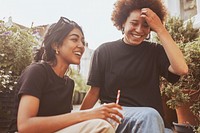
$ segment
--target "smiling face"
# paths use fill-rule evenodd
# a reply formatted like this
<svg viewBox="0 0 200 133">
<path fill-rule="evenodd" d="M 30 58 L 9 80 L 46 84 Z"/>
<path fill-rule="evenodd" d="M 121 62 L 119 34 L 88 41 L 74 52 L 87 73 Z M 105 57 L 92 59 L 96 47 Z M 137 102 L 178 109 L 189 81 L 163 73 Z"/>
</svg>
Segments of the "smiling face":
<svg viewBox="0 0 200 133">
<path fill-rule="evenodd" d="M 145 18 L 141 18 L 141 10 L 133 10 L 130 14 L 123 26 L 124 28 L 124 42 L 130 45 L 137 45 L 141 43 L 148 35 L 150 32 L 150 28 L 144 19 Z"/>
<path fill-rule="evenodd" d="M 58 52 L 58 54 L 56 54 L 56 57 L 58 61 L 61 61 L 67 64 L 67 65 L 74 64 L 80 64 L 80 60 L 83 54 L 85 49 L 84 46 L 85 42 L 84 41 L 84 37 L 82 33 L 79 29 L 76 28 L 72 30 L 65 38 L 62 45 L 57 48 Z"/>
</svg>

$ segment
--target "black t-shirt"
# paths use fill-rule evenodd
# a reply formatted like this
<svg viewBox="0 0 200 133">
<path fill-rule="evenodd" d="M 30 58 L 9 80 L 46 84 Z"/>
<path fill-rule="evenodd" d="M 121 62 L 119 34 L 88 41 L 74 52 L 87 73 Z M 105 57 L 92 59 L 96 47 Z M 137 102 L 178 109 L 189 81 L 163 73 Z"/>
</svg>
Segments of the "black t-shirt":
<svg viewBox="0 0 200 133">
<path fill-rule="evenodd" d="M 93 55 L 92 60 L 91 67 L 87 84 L 96 87 L 100 87 L 100 97 L 101 103 L 108 103 L 116 101 L 117 91 L 120 88 L 121 92 L 119 104 L 123 106 L 146 107 L 152 107 L 156 109 L 161 115 L 163 115 L 161 98 L 159 86 L 159 80 L 160 76 L 165 77 L 169 81 L 173 83 L 179 79 L 179 76 L 171 73 L 167 70 L 170 64 L 163 47 L 159 44 L 144 41 L 140 45 L 134 46 L 126 44 L 121 40 L 117 40 L 117 41 L 105 43 L 98 47 L 95 51 Z"/>
<path fill-rule="evenodd" d="M 50 116 L 62 114 L 71 112 L 72 108 L 72 98 L 74 87 L 74 81 L 68 77 L 62 78 L 56 75 L 51 66 L 44 62 L 42 63 L 34 63 L 27 67 L 23 73 L 21 75 L 18 81 L 18 83 L 16 87 L 16 90 L 20 90 L 18 92 L 18 97 L 16 100 L 17 105 L 16 107 L 16 111 L 15 115 L 13 119 L 13 123 L 11 128 L 16 127 L 16 122 L 18 106 L 21 96 L 25 94 L 30 95 L 36 97 L 40 100 L 40 103 L 38 112 L 37 116 Z"/>
</svg>

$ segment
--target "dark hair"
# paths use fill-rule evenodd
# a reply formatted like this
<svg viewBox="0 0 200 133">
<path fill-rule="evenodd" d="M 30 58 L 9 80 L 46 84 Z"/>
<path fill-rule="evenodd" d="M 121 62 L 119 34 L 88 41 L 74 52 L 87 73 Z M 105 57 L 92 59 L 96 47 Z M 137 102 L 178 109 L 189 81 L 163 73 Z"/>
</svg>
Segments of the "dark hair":
<svg viewBox="0 0 200 133">
<path fill-rule="evenodd" d="M 122 26 L 124 22 L 125 22 L 132 11 L 135 10 L 145 8 L 149 8 L 158 15 L 158 16 L 162 22 L 164 22 L 166 14 L 167 14 L 166 9 L 164 5 L 161 1 L 162 0 L 117 0 L 117 1 L 114 5 L 114 9 L 111 16 L 111 20 L 113 21 L 114 26 L 118 27 L 117 28 L 117 29 L 122 30 L 123 27 Z"/>
<path fill-rule="evenodd" d="M 56 63 L 56 56 L 55 58 L 56 51 L 52 48 L 52 44 L 54 44 L 54 43 L 59 46 L 61 46 L 63 42 L 63 41 L 68 34 L 75 28 L 79 29 L 82 33 L 84 36 L 84 34 L 81 27 L 75 22 L 68 19 L 62 16 L 58 22 L 51 25 L 48 29 L 46 33 L 40 49 L 36 50 L 36 53 L 34 58 L 34 62 L 37 62 L 42 60 L 48 62 L 52 63 Z"/>
</svg>

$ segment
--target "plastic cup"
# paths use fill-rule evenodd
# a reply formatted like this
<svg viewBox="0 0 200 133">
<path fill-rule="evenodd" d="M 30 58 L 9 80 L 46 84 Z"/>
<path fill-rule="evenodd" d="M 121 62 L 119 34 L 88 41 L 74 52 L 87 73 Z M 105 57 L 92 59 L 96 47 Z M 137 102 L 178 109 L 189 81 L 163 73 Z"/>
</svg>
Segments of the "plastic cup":
<svg viewBox="0 0 200 133">
<path fill-rule="evenodd" d="M 114 120 L 110 118 L 107 118 L 107 121 L 112 125 L 115 130 L 117 130 L 117 128 L 119 125 L 119 123 L 118 123 Z M 116 116 L 115 117 L 119 119 L 120 122 L 122 118 L 118 116 L 119 115 L 112 114 Z M 118 110 L 123 116 L 123 110 L 122 110 L 115 108 L 114 109 Z"/>
</svg>

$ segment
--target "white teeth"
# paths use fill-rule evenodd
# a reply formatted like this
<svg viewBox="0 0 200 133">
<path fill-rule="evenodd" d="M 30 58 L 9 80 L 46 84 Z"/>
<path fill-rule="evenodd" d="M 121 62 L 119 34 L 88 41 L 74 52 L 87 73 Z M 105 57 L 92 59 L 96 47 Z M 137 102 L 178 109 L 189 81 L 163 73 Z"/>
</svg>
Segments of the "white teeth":
<svg viewBox="0 0 200 133">
<path fill-rule="evenodd" d="M 75 52 L 75 54 L 81 56 L 82 55 L 81 52 Z"/>
<path fill-rule="evenodd" d="M 136 38 L 141 38 L 143 36 L 137 35 L 132 35 Z"/>
</svg>

